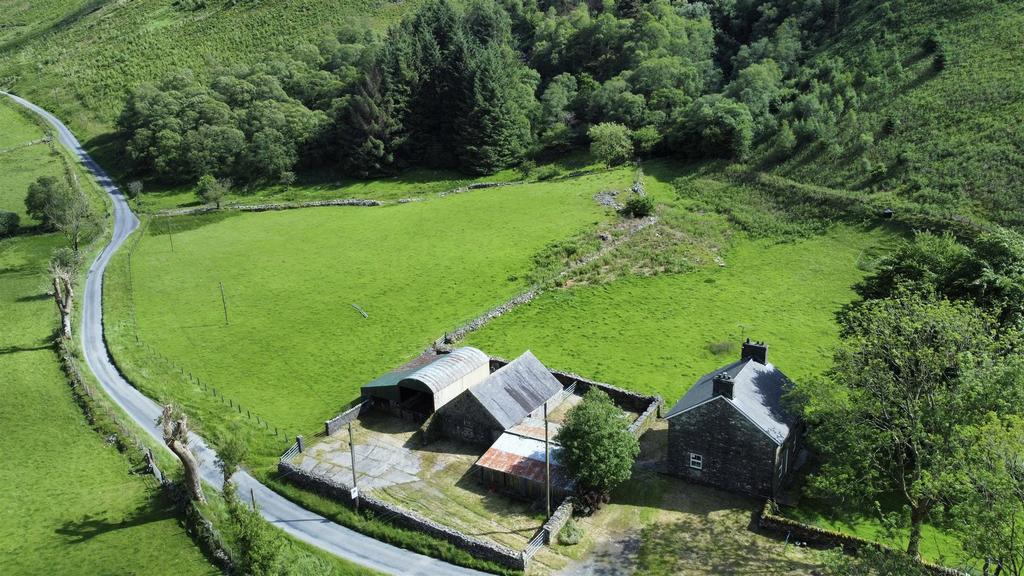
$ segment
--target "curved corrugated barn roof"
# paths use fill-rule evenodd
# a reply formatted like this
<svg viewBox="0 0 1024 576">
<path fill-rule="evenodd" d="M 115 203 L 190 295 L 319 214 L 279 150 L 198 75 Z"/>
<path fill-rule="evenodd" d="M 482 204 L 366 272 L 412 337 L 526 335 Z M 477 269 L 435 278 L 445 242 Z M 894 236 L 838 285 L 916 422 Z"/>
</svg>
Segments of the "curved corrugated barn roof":
<svg viewBox="0 0 1024 576">
<path fill-rule="evenodd" d="M 453 350 L 447 354 L 440 356 L 429 364 L 407 375 L 400 383 L 410 380 L 416 380 L 427 386 L 432 392 L 437 393 L 454 382 L 466 376 L 481 366 L 489 363 L 489 357 L 479 349 L 471 347 L 462 347 Z"/>
</svg>

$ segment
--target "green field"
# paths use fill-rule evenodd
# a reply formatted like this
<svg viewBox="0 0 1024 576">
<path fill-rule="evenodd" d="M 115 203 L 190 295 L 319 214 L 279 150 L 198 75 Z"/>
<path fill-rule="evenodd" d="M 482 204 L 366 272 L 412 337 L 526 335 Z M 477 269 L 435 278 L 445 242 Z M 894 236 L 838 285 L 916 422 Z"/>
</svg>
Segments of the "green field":
<svg viewBox="0 0 1024 576">
<path fill-rule="evenodd" d="M 152 477 L 129 475 L 129 460 L 90 428 L 74 400 L 50 343 L 57 320 L 53 302 L 46 294 L 46 265 L 51 250 L 64 242 L 57 234 L 10 239 L 0 242 L 0 308 L 4 326 L 0 334 L 0 371 L 4 376 L 4 400 L 0 404 L 0 449 L 8 463 L 0 469 L 0 483 L 4 488 L 0 500 L 4 518 L 0 531 L 0 573 L 9 574 L 161 574 L 180 576 L 216 573 L 185 533 L 172 506 L 163 500 Z"/>
<path fill-rule="evenodd" d="M 115 357 L 134 382 L 152 395 L 184 402 L 209 430 L 233 410 L 181 377 L 181 368 L 291 435 L 319 431 L 322 422 L 358 396 L 359 385 L 417 355 L 434 339 L 524 289 L 533 254 L 552 241 L 570 236 L 608 218 L 607 211 L 591 198 L 599 189 L 628 187 L 633 171 L 625 169 L 571 180 L 473 191 L 422 202 L 375 208 L 322 208 L 260 214 L 224 213 L 153 220 L 131 258 L 134 293 L 128 292 L 126 250 L 108 272 L 105 321 Z M 134 299 L 139 340 L 166 356 L 178 369 L 161 362 L 135 342 L 131 304 Z M 225 287 L 229 321 L 225 324 L 219 285 Z M 356 304 L 369 313 L 366 319 L 351 305 Z"/>
<path fill-rule="evenodd" d="M 311 174 L 292 185 L 271 184 L 252 189 L 234 188 L 224 197 L 223 205 L 312 201 L 344 198 L 367 199 L 389 202 L 409 200 L 421 200 L 426 197 L 455 190 L 473 183 L 486 182 L 507 182 L 523 180 L 536 180 L 536 174 L 525 175 L 515 169 L 509 169 L 490 175 L 474 178 L 453 171 L 432 169 L 410 169 L 394 176 L 365 180 L 339 177 L 328 173 Z M 134 207 L 141 212 L 154 212 L 171 209 L 200 206 L 194 186 L 162 187 L 157 183 L 157 189 L 144 191 L 142 196 L 134 200 Z M 586 153 L 576 153 L 544 166 L 550 176 L 563 177 L 574 171 L 595 171 L 605 168 Z"/>
<path fill-rule="evenodd" d="M 648 278 L 626 278 L 606 285 L 578 287 L 548 292 L 530 304 L 495 320 L 466 342 L 497 355 L 513 358 L 528 348 L 550 367 L 563 369 L 629 389 L 662 395 L 671 405 L 699 376 L 735 359 L 741 339 L 750 337 L 770 343 L 770 360 L 796 380 L 818 374 L 828 367 L 838 331 L 833 315 L 844 304 L 855 299 L 851 286 L 865 275 L 866 255 L 890 244 L 894 236 L 884 231 L 838 226 L 826 234 L 790 243 L 738 240 L 724 256 L 725 266 L 707 266 L 689 273 Z M 730 343 L 732 349 L 714 353 Z"/>
<path fill-rule="evenodd" d="M 0 210 L 15 212 L 20 216 L 20 226 L 30 226 L 37 223 L 26 214 L 24 200 L 29 185 L 40 176 L 49 175 L 60 175 L 62 170 L 59 156 L 51 154 L 49 146 L 44 142 L 27 146 L 23 145 L 42 139 L 44 134 L 42 129 L 36 124 L 28 121 L 8 98 L 4 97 L 0 99 L 0 126 L 4 126 L 0 133 L 0 172 L 2 179 L 0 186 Z"/>
</svg>

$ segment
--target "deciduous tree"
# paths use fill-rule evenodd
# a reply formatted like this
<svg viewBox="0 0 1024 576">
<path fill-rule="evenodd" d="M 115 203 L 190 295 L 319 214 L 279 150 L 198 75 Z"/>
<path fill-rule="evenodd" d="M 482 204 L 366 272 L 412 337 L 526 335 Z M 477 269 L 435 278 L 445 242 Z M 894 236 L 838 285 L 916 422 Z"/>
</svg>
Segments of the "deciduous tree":
<svg viewBox="0 0 1024 576">
<path fill-rule="evenodd" d="M 811 480 L 811 487 L 822 493 L 868 504 L 891 496 L 904 506 L 910 531 L 907 553 L 915 558 L 919 555 L 922 525 L 936 506 L 958 486 L 955 479 L 966 458 L 956 433 L 963 427 L 979 424 L 990 411 L 1008 410 L 1016 402 L 991 371 L 999 353 L 992 336 L 992 320 L 972 305 L 938 300 L 902 292 L 889 299 L 870 301 L 842 316 L 842 342 L 826 382 L 801 385 L 796 392 L 810 426 L 809 440 L 824 462 L 819 472 Z"/>
<path fill-rule="evenodd" d="M 630 130 L 625 126 L 620 124 L 605 122 L 591 127 L 588 133 L 591 140 L 591 153 L 602 162 L 609 166 L 617 165 L 629 160 L 633 152 L 633 147 Z"/>
<path fill-rule="evenodd" d="M 628 431 L 628 423 L 622 410 L 617 407 L 606 393 L 596 388 L 587 392 L 582 402 L 570 410 L 556 438 L 561 445 L 561 459 L 578 483 L 579 487 L 584 493 L 589 492 L 605 498 L 611 490 L 630 477 L 633 464 L 639 452 L 638 440 Z"/>
</svg>

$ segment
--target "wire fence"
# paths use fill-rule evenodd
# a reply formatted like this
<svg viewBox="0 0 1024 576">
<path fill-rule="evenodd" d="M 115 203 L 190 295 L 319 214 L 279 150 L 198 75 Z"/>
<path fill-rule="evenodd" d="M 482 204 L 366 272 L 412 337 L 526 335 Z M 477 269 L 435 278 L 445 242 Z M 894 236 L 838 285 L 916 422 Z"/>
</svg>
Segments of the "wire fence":
<svg viewBox="0 0 1024 576">
<path fill-rule="evenodd" d="M 141 338 L 137 316 L 132 261 L 133 256 L 148 229 L 151 219 L 146 218 L 136 238 L 128 248 L 126 272 L 125 276 L 128 294 L 129 320 L 120 322 L 120 327 L 134 337 L 128 341 L 134 340 L 136 353 L 141 355 L 146 365 L 156 368 L 164 375 L 188 384 L 192 390 L 216 400 L 223 406 L 241 416 L 254 426 L 277 438 L 281 438 L 286 442 L 295 440 L 296 436 L 271 423 L 264 417 L 249 408 L 244 407 L 239 401 L 225 394 L 223 387 L 219 389 L 214 383 L 202 380 L 191 371 L 156 349 Z"/>
</svg>

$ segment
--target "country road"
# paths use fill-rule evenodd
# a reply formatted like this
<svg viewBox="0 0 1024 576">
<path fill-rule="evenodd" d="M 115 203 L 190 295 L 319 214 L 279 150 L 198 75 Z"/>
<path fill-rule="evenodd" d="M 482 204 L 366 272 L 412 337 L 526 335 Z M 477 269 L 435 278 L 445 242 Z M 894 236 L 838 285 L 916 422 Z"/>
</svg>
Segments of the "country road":
<svg viewBox="0 0 1024 576">
<path fill-rule="evenodd" d="M 101 167 L 88 155 L 68 128 L 56 117 L 23 98 L 3 92 L 19 104 L 38 114 L 55 129 L 61 143 L 75 153 L 112 200 L 114 224 L 111 240 L 89 268 L 83 298 L 82 347 L 87 365 L 108 395 L 149 434 L 162 445 L 162 435 L 156 424 L 161 407 L 132 386 L 113 366 L 104 340 L 102 321 L 102 286 L 104 271 L 112 256 L 139 223 L 122 193 Z M 387 544 L 341 526 L 290 501 L 266 487 L 245 471 L 240 471 L 231 478 L 239 488 L 238 492 L 248 500 L 250 493 L 254 494 L 263 517 L 295 538 L 340 557 L 377 571 L 398 575 L 447 575 L 458 576 L 484 574 L 477 571 L 460 567 Z M 190 434 L 190 446 L 202 463 L 201 471 L 204 481 L 220 490 L 222 486 L 221 474 L 215 465 L 216 453 L 200 436 Z"/>
</svg>

